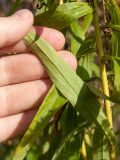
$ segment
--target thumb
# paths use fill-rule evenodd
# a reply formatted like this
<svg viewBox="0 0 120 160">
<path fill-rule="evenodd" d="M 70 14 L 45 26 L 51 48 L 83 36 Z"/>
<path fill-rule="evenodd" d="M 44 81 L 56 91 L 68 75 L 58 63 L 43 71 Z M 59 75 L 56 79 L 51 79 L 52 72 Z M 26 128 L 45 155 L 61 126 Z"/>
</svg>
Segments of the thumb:
<svg viewBox="0 0 120 160">
<path fill-rule="evenodd" d="M 33 17 L 32 13 L 28 10 L 27 9 L 23 9 L 16 12 L 16 13 L 9 17 L 1 17 L 0 20 L 0 48 L 3 47 L 9 46 L 14 44 L 21 40 L 27 33 L 31 28 L 33 24 Z"/>
</svg>

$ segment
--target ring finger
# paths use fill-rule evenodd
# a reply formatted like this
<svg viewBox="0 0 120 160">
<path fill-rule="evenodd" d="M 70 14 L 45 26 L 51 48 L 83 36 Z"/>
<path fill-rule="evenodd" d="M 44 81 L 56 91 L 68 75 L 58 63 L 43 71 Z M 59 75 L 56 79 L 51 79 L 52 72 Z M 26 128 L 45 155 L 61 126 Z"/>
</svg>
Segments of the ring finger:
<svg viewBox="0 0 120 160">
<path fill-rule="evenodd" d="M 49 79 L 43 79 L 45 80 L 40 80 L 23 83 L 1 87 L 0 88 L 0 105 L 2 108 L 0 110 L 0 117 L 3 117 L 9 115 L 15 114 L 28 110 L 32 108 L 39 107 L 45 96 L 50 88 L 52 83 L 51 82 Z"/>
</svg>

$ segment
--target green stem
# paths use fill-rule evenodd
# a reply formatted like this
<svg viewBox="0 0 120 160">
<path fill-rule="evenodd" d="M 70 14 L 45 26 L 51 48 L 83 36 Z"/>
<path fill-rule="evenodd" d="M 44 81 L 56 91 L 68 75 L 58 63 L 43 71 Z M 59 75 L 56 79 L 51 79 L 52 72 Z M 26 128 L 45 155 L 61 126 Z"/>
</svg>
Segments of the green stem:
<svg viewBox="0 0 120 160">
<path fill-rule="evenodd" d="M 94 0 L 94 22 L 96 35 L 96 39 L 98 55 L 100 59 L 100 69 L 102 84 L 103 91 L 108 97 L 109 95 L 109 90 L 107 76 L 106 67 L 104 63 L 103 64 L 101 60 L 103 55 L 104 55 L 104 51 L 102 42 L 101 31 L 99 25 L 98 7 L 97 0 Z M 110 124 L 110 125 L 112 129 L 113 124 L 112 126 L 112 113 L 110 105 L 110 101 L 106 100 L 105 99 L 104 103 L 106 111 L 106 116 Z M 114 146 L 111 146 L 110 149 L 110 154 L 111 160 L 116 160 L 116 154 L 115 156 Z"/>
<path fill-rule="evenodd" d="M 105 0 L 103 0 L 103 15 L 105 25 L 107 21 L 106 18 L 106 9 L 105 4 Z"/>
</svg>

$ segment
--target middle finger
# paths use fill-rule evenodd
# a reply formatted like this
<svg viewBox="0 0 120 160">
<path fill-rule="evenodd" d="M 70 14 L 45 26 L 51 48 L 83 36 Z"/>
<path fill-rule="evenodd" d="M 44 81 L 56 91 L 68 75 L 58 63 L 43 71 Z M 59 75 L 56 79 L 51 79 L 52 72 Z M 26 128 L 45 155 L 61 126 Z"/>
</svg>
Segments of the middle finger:
<svg viewBox="0 0 120 160">
<path fill-rule="evenodd" d="M 54 29 L 49 28 L 45 27 L 40 27 L 36 26 L 38 27 L 32 27 L 31 31 L 32 29 L 32 31 L 37 33 L 37 35 L 41 37 L 47 41 L 53 46 L 55 50 L 59 51 L 60 50 L 64 47 L 65 39 L 62 33 Z M 29 47 L 28 48 L 22 40 L 21 41 L 11 46 L 8 46 L 4 48 L 1 48 L 0 51 L 1 54 L 13 52 L 25 52 L 30 50 Z"/>
<path fill-rule="evenodd" d="M 21 83 L 36 80 L 43 79 L 48 77 L 45 71 L 41 61 L 33 54 L 29 52 L 28 53 L 12 55 L 13 56 L 5 56 L 0 58 L 0 75 L 1 73 L 0 80 L 0 86 L 11 85 L 9 84 Z M 69 64 L 70 64 L 73 69 L 77 68 L 76 67 L 76 60 L 75 58 L 70 52 L 66 51 L 58 51 L 57 53 Z"/>
</svg>

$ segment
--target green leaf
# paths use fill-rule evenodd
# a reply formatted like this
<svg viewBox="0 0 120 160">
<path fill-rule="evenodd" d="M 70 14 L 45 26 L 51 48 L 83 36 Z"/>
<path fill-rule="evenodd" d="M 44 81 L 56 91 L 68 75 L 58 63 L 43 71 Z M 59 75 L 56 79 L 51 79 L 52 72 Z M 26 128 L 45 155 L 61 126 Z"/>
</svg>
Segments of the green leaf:
<svg viewBox="0 0 120 160">
<path fill-rule="evenodd" d="M 62 131 L 61 130 L 56 133 L 54 132 L 52 136 L 50 138 L 49 143 L 50 141 L 50 146 L 48 152 L 47 150 L 47 154 L 46 152 L 42 157 L 41 155 L 39 159 L 42 160 L 43 159 L 47 160 L 52 159 L 53 156 L 56 150 L 60 144 L 62 139 Z"/>
<path fill-rule="evenodd" d="M 113 108 L 113 118 L 114 122 L 113 120 L 115 134 L 116 136 L 117 141 L 116 142 L 116 153 L 119 158 L 120 154 L 120 139 L 119 141 L 120 137 L 120 126 L 119 128 L 120 120 L 120 105 L 114 105 Z"/>
<path fill-rule="evenodd" d="M 62 159 L 69 160 L 78 160 L 80 156 L 79 149 L 81 147 L 82 143 L 79 143 L 82 142 L 82 137 L 78 134 L 86 127 L 87 127 L 88 124 L 84 123 L 85 124 L 82 124 L 76 127 L 67 134 L 66 135 L 55 152 L 53 156 L 52 160 L 64 160 Z M 81 138 L 81 141 L 80 140 Z"/>
<path fill-rule="evenodd" d="M 98 110 L 101 108 L 97 107 L 95 108 L 95 112 L 89 108 L 89 110 L 88 112 L 84 111 L 84 105 L 87 106 L 85 105 L 89 106 L 88 102 L 87 102 L 82 99 L 87 98 L 88 98 L 88 101 L 97 98 L 93 96 L 84 83 L 76 74 L 64 60 L 57 55 L 55 51 L 46 41 L 41 38 L 37 37 L 34 33 L 29 33 L 25 38 L 24 40 L 33 50 L 43 62 L 49 75 L 56 86 L 60 91 L 71 103 L 79 111 L 83 117 L 89 121 L 96 122 L 97 125 L 100 125 L 106 134 L 107 135 L 106 131 L 110 130 L 109 134 L 112 133 L 111 130 L 104 128 L 104 124 L 102 127 L 102 121 L 104 121 L 107 126 L 107 123 L 109 127 L 109 125 L 102 111 Z M 95 101 L 98 105 L 98 103 L 95 99 Z M 86 114 L 89 114 L 89 116 L 87 115 L 86 117 Z M 100 118 L 99 115 L 99 114 L 101 114 Z M 98 114 L 98 118 L 97 115 L 94 114 Z M 109 135 L 107 136 L 111 139 L 109 136 Z M 97 108 L 97 113 L 96 111 Z M 102 120 L 101 118 L 102 116 Z"/>
<path fill-rule="evenodd" d="M 120 95 L 120 59 L 119 62 L 115 59 L 114 60 L 114 75 L 115 73 L 114 78 L 114 84 L 113 93 L 116 98 L 117 94 L 118 95 Z M 116 96 L 115 96 L 115 95 L 116 95 Z"/>
<path fill-rule="evenodd" d="M 40 14 L 36 16 L 35 15 L 35 19 L 34 24 L 36 25 L 40 25 L 53 28 L 60 29 L 64 28 L 69 25 L 73 22 L 79 18 L 88 14 L 92 12 L 93 11 L 91 7 L 86 3 L 82 2 L 72 2 L 70 3 L 66 3 L 62 5 L 57 6 L 46 12 L 42 14 Z"/>
<path fill-rule="evenodd" d="M 110 60 L 113 64 L 112 66 L 111 64 L 112 71 L 113 69 L 114 78 L 114 82 L 112 94 L 111 93 L 112 98 L 116 99 L 117 96 L 119 98 L 117 98 L 119 101 L 120 89 L 120 58 L 118 57 L 119 58 L 111 56 L 107 55 L 109 56 L 104 56 L 103 59 L 108 60 Z"/>
<path fill-rule="evenodd" d="M 95 123 L 101 130 L 106 136 L 109 140 L 109 142 L 113 145 L 115 141 L 114 142 L 115 138 L 114 135 L 106 118 L 100 106 L 99 102 L 94 95 L 90 92 L 88 88 L 84 83 L 76 74 L 64 60 L 57 55 L 55 50 L 51 47 L 49 43 L 44 40 L 33 33 L 29 33 L 24 39 L 25 43 L 32 48 L 33 52 L 37 54 L 38 57 L 42 60 L 51 79 L 60 91 L 71 103 L 81 115 L 83 117 L 89 122 Z M 29 142 L 31 139 L 31 137 L 29 137 L 30 129 L 26 135 L 26 139 L 23 140 L 17 150 L 15 155 L 14 160 L 22 160 L 28 150 L 30 149 Z M 47 107 L 45 113 L 43 108 L 43 118 L 39 117 L 41 121 L 37 120 L 35 121 L 39 122 L 38 124 L 37 126 L 39 126 L 42 128 L 46 122 L 46 121 L 42 119 L 48 119 L 50 112 L 47 112 Z M 47 105 L 51 103 L 53 97 L 52 97 Z M 53 111 L 55 107 L 59 108 L 58 107 L 58 105 L 54 106 L 53 104 Z M 40 121 L 42 123 L 41 126 L 39 125 Z M 33 126 L 30 128 L 34 128 L 34 124 Z M 59 101 L 58 99 L 54 102 Z M 56 96 L 58 97 L 59 99 L 58 94 Z M 86 102 L 85 98 L 86 99 L 88 100 Z"/>
<path fill-rule="evenodd" d="M 54 137 L 50 144 L 50 148 L 46 154 L 44 158 L 46 160 L 50 159 L 52 160 L 52 157 L 56 158 L 60 160 L 65 159 L 65 160 L 69 160 L 76 157 L 78 158 L 79 156 L 79 149 L 81 145 L 81 140 L 82 136 L 81 133 L 84 128 L 85 127 L 88 125 L 86 123 L 86 126 L 84 122 L 83 122 L 79 124 L 77 123 L 78 121 L 77 117 L 77 113 L 75 109 L 69 103 L 69 107 L 67 104 L 65 111 L 64 109 L 63 117 L 60 118 L 59 125 L 60 128 L 59 129 L 57 132 L 57 134 L 53 133 L 53 137 Z M 72 131 L 78 128 L 78 124 L 79 126 L 84 126 L 83 129 L 81 128 L 80 133 L 76 130 L 77 131 L 73 133 L 75 134 L 72 134 L 71 133 L 74 132 Z M 70 134 L 71 136 L 67 139 L 66 139 Z M 60 137 L 59 135 L 61 132 L 61 136 Z M 57 137 L 59 136 L 59 137 L 59 141 Z"/>
<path fill-rule="evenodd" d="M 99 78 L 100 76 L 100 71 L 99 66 L 93 63 L 93 74 L 97 77 Z"/>
<path fill-rule="evenodd" d="M 108 141 L 104 135 L 99 129 L 100 128 L 96 128 L 93 138 L 93 160 L 109 160 L 110 159 L 109 154 L 109 148 Z"/>
<path fill-rule="evenodd" d="M 89 80 L 92 76 L 93 67 L 94 61 L 94 55 L 95 41 L 92 39 L 88 39 L 90 40 L 85 40 L 81 46 L 81 47 L 77 55 L 78 56 L 82 55 L 81 56 L 79 59 L 78 64 L 77 73 L 84 81 Z"/>
<path fill-rule="evenodd" d="M 84 34 L 85 34 L 90 26 L 93 19 L 93 14 L 91 13 L 89 14 L 84 17 L 84 19 L 82 23 L 82 27 Z"/>
<path fill-rule="evenodd" d="M 94 56 L 93 53 L 88 53 L 90 54 L 87 54 L 80 58 L 79 62 L 78 63 L 77 74 L 80 75 L 81 78 L 85 81 L 86 81 L 90 79 L 92 75 L 93 61 Z"/>
<path fill-rule="evenodd" d="M 84 40 L 85 38 L 82 27 L 80 25 L 78 22 L 73 22 L 70 26 L 71 40 L 71 51 L 74 55 L 78 55 L 77 54 L 80 48 L 81 44 Z"/>
<path fill-rule="evenodd" d="M 110 14 L 111 20 L 111 24 L 114 25 L 119 25 L 120 23 L 120 11 L 119 6 L 118 6 L 116 1 L 114 0 L 107 0 L 105 1 L 106 3 L 106 7 L 108 11 Z M 119 57 L 120 57 L 120 45 L 119 41 L 120 37 L 120 32 L 113 30 L 112 35 L 112 56 Z"/>
<path fill-rule="evenodd" d="M 90 14 L 89 14 L 85 16 L 83 21 L 81 26 L 78 21 L 71 23 L 70 25 L 71 41 L 71 52 L 75 55 L 77 55 L 82 43 L 84 42 L 85 38 L 85 33 L 87 32 L 89 25 L 90 27 L 90 25 L 93 17 L 91 12 Z"/>
<path fill-rule="evenodd" d="M 56 54 L 56 52 L 50 44 L 43 39 L 38 37 L 38 36 L 31 32 L 24 39 L 26 44 L 30 46 L 37 55 L 43 62 L 48 73 L 51 79 L 57 87 L 68 100 L 75 106 L 78 100 L 79 93 L 84 83 L 75 73 L 65 61 Z"/>
<path fill-rule="evenodd" d="M 66 114 L 65 120 L 63 126 L 63 133 L 62 131 L 63 137 L 64 137 L 75 128 L 76 128 L 77 124 L 77 110 L 76 112 L 75 108 L 72 107 L 71 104 L 69 104 L 67 109 Z"/>
<path fill-rule="evenodd" d="M 56 86 L 53 86 L 46 97 L 39 109 L 39 110 L 36 115 L 24 136 L 21 141 L 21 142 L 18 146 L 15 157 L 14 156 L 13 160 L 20 160 L 24 159 L 24 158 L 31 147 L 38 134 L 43 134 L 43 130 L 51 118 L 56 112 L 57 110 L 65 104 L 66 100 L 61 96 L 60 95 L 55 87 Z"/>
<path fill-rule="evenodd" d="M 77 55 L 77 59 L 78 59 L 86 54 L 93 53 L 95 51 L 96 43 L 94 38 L 86 38 L 84 42 L 82 44 L 79 50 Z"/>
</svg>

